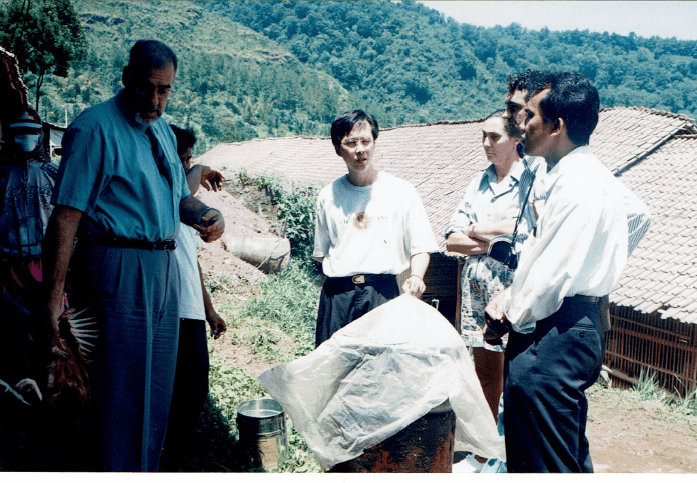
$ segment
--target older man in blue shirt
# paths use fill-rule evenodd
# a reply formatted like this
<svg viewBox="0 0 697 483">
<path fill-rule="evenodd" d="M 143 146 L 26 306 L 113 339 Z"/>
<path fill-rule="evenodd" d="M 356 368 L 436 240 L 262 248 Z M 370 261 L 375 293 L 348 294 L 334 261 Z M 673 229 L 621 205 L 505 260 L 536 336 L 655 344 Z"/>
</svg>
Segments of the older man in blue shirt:
<svg viewBox="0 0 697 483">
<path fill-rule="evenodd" d="M 70 125 L 63 141 L 64 152 L 52 201 L 56 206 L 48 228 L 44 249 L 44 266 L 47 294 L 47 315 L 57 337 L 66 275 L 76 235 L 79 240 L 70 266 L 74 279 L 74 295 L 91 308 L 100 323 L 100 335 L 94 364 L 93 395 L 103 459 L 100 469 L 111 471 L 157 471 L 169 411 L 175 370 L 178 336 L 179 271 L 173 251 L 180 220 L 198 230 L 207 242 L 217 240 L 224 231 L 223 215 L 191 196 L 177 153 L 175 138 L 167 122 L 161 117 L 173 88 L 177 67 L 176 55 L 162 42 L 142 39 L 134 45 L 122 77 L 124 89 L 110 100 L 87 109 Z"/>
</svg>

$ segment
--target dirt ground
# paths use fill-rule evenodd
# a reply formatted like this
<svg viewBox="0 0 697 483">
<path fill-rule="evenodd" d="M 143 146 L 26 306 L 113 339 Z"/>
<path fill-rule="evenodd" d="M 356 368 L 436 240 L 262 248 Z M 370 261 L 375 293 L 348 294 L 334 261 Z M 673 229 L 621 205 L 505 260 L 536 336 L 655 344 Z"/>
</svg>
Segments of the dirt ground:
<svg viewBox="0 0 697 483">
<path fill-rule="evenodd" d="M 697 473 L 697 417 L 682 415 L 662 403 L 654 401 L 643 401 L 627 390 L 609 389 L 596 385 L 588 391 L 589 413 L 587 432 L 596 473 L 667 473 L 678 474 Z M 201 198 L 210 205 L 220 209 L 226 218 L 226 236 L 273 236 L 271 227 L 257 211 L 270 208 L 259 205 L 255 188 L 244 188 L 227 181 L 226 191 L 217 193 L 203 191 Z M 205 275 L 224 276 L 241 289 L 229 295 L 241 301 L 254 295 L 246 289 L 250 282 L 266 276 L 251 265 L 231 255 L 225 248 L 225 240 L 203 245 L 199 257 Z M 242 347 L 218 341 L 214 343 L 232 365 L 245 368 L 256 376 L 274 364 L 255 361 Z M 256 206 L 256 213 L 245 207 L 245 199 Z M 290 343 L 279 332 L 281 347 Z M 240 326 L 234 330 L 244 331 L 246 327 Z"/>
<path fill-rule="evenodd" d="M 595 385 L 589 392 L 589 415 L 587 432 L 596 473 L 697 473 L 697 417 L 682 415 L 658 401 L 643 401 L 627 390 L 608 390 Z"/>
</svg>

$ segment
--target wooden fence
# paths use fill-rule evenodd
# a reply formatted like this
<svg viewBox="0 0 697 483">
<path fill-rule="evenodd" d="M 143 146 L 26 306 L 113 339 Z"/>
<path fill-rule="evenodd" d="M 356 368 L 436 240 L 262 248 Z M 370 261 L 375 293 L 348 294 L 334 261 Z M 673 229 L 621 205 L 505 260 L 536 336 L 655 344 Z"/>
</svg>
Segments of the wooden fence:
<svg viewBox="0 0 697 483">
<path fill-rule="evenodd" d="M 656 381 L 668 391 L 684 397 L 697 389 L 697 324 L 689 324 L 672 319 L 662 320 L 658 314 L 649 315 L 639 312 L 629 307 L 618 307 L 611 305 L 612 330 L 606 335 L 606 346 L 605 365 L 610 368 L 610 374 L 614 383 L 620 387 L 631 387 L 639 378 L 642 372 L 649 371 L 656 376 Z"/>
<path fill-rule="evenodd" d="M 631 387 L 637 382 L 643 372 L 655 374 L 656 381 L 668 391 L 683 396 L 697 390 L 697 324 L 689 324 L 672 319 L 662 320 L 658 314 L 650 315 L 639 312 L 630 307 L 618 307 L 611 304 L 611 317 L 612 329 L 606 336 L 606 353 L 604 363 L 610 369 L 609 373 L 615 386 L 626 388 Z M 423 297 L 426 302 L 438 301 L 440 310 L 459 330 L 459 317 L 460 299 L 459 277 L 461 268 L 456 257 L 437 253 L 431 255 L 431 263 L 425 278 L 427 290 Z"/>
</svg>

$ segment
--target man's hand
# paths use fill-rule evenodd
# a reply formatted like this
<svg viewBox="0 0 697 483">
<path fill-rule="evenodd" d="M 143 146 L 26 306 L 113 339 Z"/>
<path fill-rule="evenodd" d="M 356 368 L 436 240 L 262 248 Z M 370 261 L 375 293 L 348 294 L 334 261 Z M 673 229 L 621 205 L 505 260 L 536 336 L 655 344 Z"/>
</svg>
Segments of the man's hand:
<svg viewBox="0 0 697 483">
<path fill-rule="evenodd" d="M 211 336 L 215 339 L 217 339 L 226 332 L 227 328 L 224 320 L 215 310 L 206 313 L 206 318 L 210 327 L 211 331 Z"/>
<path fill-rule="evenodd" d="M 501 338 L 510 331 L 510 323 L 506 318 L 504 311 L 504 305 L 506 289 L 494 297 L 485 308 L 484 316 L 486 324 L 484 331 L 484 340 L 492 345 L 501 345 L 503 342 Z"/>
<path fill-rule="evenodd" d="M 218 239 L 223 235 L 225 227 L 225 222 L 222 213 L 215 209 L 210 209 L 204 213 L 204 214 L 201 218 L 202 225 L 195 224 L 191 226 L 201 234 L 201 239 L 208 243 L 210 243 Z"/>
<path fill-rule="evenodd" d="M 406 293 L 415 297 L 420 298 L 425 291 L 426 287 L 424 282 L 420 277 L 416 275 L 412 275 L 405 281 L 401 289 Z"/>
<path fill-rule="evenodd" d="M 201 178 L 200 183 L 206 190 L 210 191 L 211 189 L 215 192 L 222 190 L 222 182 L 225 178 L 219 171 L 211 169 L 210 167 L 201 164 Z"/>
</svg>

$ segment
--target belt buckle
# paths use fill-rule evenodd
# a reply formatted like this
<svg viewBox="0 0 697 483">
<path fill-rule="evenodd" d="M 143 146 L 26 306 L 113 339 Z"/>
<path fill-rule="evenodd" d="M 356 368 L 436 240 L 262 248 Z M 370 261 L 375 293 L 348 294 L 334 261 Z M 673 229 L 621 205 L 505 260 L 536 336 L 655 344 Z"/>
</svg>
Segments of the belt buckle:
<svg viewBox="0 0 697 483">
<path fill-rule="evenodd" d="M 365 282 L 365 276 L 361 274 L 362 275 L 353 275 L 351 279 L 354 284 L 364 284 Z"/>
</svg>

